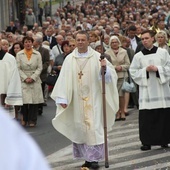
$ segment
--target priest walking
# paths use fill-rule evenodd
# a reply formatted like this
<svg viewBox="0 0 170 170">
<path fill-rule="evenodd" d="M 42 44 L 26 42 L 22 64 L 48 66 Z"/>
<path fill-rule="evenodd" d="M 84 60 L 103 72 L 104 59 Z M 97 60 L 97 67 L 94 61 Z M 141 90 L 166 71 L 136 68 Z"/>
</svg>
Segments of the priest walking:
<svg viewBox="0 0 170 170">
<path fill-rule="evenodd" d="M 135 82 L 139 85 L 139 136 L 142 144 L 141 149 L 143 151 L 150 150 L 152 145 L 158 145 L 162 147 L 162 148 L 166 148 L 170 142 L 170 122 L 169 124 L 170 116 L 170 88 L 169 84 L 170 80 L 170 57 L 167 51 L 163 49 L 153 46 L 154 36 L 151 30 L 145 30 L 141 35 L 141 39 L 143 44 L 145 48 L 141 51 L 136 54 L 133 59 L 130 68 L 130 73 Z"/>
<path fill-rule="evenodd" d="M 85 163 L 81 166 L 90 168 L 95 169 L 99 168 L 98 162 L 104 158 L 104 135 L 103 124 L 102 101 L 102 93 L 101 70 L 101 66 L 105 66 L 106 68 L 105 78 L 106 82 L 106 100 L 107 122 L 108 130 L 111 130 L 115 120 L 115 115 L 118 110 L 119 105 L 118 101 L 117 80 L 117 75 L 114 68 L 106 59 L 100 60 L 100 54 L 87 45 L 89 45 L 89 35 L 85 31 L 81 31 L 77 33 L 76 38 L 77 47 L 72 53 L 68 55 L 64 62 L 61 70 L 60 75 L 54 87 L 51 97 L 55 100 L 57 107 L 56 117 L 51 121 L 56 130 L 61 133 L 73 142 L 73 154 L 74 158 L 79 159 L 84 159 Z"/>
</svg>

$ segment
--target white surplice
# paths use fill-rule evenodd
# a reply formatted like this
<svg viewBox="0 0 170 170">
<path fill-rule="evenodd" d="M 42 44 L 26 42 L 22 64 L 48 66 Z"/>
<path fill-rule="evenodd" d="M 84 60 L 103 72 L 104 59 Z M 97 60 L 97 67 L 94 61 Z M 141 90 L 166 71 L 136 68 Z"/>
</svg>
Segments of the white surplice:
<svg viewBox="0 0 170 170">
<path fill-rule="evenodd" d="M 1 150 L 0 159 L 0 169 L 3 170 L 50 170 L 50 168 L 45 158 L 40 149 L 30 136 L 23 129 L 16 121 L 11 119 L 12 118 L 8 116 L 7 112 L 0 107 L 0 152 Z"/>
<path fill-rule="evenodd" d="M 145 55 L 141 52 L 138 52 L 134 57 L 131 64 L 130 68 L 130 72 L 131 76 L 135 82 L 139 85 L 139 108 L 140 110 L 145 109 L 149 109 L 166 108 L 170 107 L 170 88 L 169 84 L 170 78 L 170 56 L 168 53 L 165 49 L 158 48 L 156 52 L 151 54 Z M 148 72 L 148 78 L 146 68 L 150 65 L 154 65 L 158 68 L 158 72 Z M 159 74 L 159 77 L 156 75 Z"/>
<path fill-rule="evenodd" d="M 21 105 L 23 104 L 22 97 L 21 82 L 17 66 L 15 58 L 10 54 L 8 53 L 6 53 L 3 58 L 4 59 L 0 60 L 0 94 L 6 94 L 7 96 L 5 99 L 5 103 L 9 105 Z"/>
</svg>

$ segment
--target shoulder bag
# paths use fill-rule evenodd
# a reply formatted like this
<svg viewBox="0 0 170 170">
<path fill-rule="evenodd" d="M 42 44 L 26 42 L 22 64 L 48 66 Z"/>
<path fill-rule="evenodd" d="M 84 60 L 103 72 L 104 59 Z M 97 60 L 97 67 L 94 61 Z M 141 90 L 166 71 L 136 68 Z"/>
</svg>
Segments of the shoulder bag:
<svg viewBox="0 0 170 170">
<path fill-rule="evenodd" d="M 45 83 L 50 86 L 54 86 L 58 78 L 58 76 L 59 75 L 55 74 L 50 73 L 47 77 Z"/>
<path fill-rule="evenodd" d="M 121 89 L 125 92 L 134 93 L 136 92 L 136 86 L 132 80 L 132 79 L 131 77 L 129 73 L 129 83 L 126 77 L 125 78 L 125 73 L 124 75 L 124 79 L 123 84 Z"/>
</svg>

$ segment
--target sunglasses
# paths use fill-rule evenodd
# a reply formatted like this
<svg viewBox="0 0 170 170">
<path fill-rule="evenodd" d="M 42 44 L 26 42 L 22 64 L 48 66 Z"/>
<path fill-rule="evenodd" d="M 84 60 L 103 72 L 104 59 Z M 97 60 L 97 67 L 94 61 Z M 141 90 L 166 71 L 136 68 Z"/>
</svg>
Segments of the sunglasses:
<svg viewBox="0 0 170 170">
<path fill-rule="evenodd" d="M 68 45 L 71 47 L 75 47 L 74 43 L 73 45 Z"/>
</svg>

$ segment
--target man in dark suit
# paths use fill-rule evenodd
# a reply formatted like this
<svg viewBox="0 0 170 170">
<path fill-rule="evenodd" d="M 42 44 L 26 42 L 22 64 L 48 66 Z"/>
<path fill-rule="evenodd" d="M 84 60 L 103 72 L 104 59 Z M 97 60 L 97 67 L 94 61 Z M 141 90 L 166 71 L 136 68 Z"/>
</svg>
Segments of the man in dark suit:
<svg viewBox="0 0 170 170">
<path fill-rule="evenodd" d="M 9 26 L 7 27 L 6 32 L 13 32 L 11 33 L 15 34 L 15 32 L 17 29 L 15 26 L 14 22 L 12 21 L 11 21 Z"/>
<path fill-rule="evenodd" d="M 131 47 L 134 51 L 135 52 L 138 45 L 141 40 L 136 34 L 137 29 L 135 25 L 130 25 L 132 26 L 129 26 L 127 33 L 131 43 Z"/>
<path fill-rule="evenodd" d="M 38 35 L 36 36 L 34 36 L 34 44 L 33 42 L 34 49 L 35 49 L 40 52 L 40 53 L 42 57 L 43 70 L 42 71 L 40 75 L 40 76 L 42 83 L 42 88 L 43 94 L 44 96 L 45 84 L 46 86 L 45 82 L 47 77 L 47 69 L 49 65 L 50 61 L 50 57 L 49 50 L 43 47 L 42 46 L 42 36 Z M 39 115 L 41 115 L 43 111 L 43 107 L 44 103 L 40 104 L 39 105 L 39 112 L 38 110 Z"/>
<path fill-rule="evenodd" d="M 42 26 L 42 21 L 43 11 L 43 7 L 42 9 L 39 3 L 38 6 L 38 20 L 41 26 Z"/>
<path fill-rule="evenodd" d="M 50 49 L 53 49 L 51 48 L 57 44 L 56 39 L 56 38 L 52 36 L 53 32 L 54 31 L 50 28 L 47 28 L 46 30 L 46 34 L 43 38 L 43 41 L 48 41 L 50 44 Z"/>
<path fill-rule="evenodd" d="M 142 42 L 141 44 L 141 40 L 137 35 L 137 27 L 135 25 L 131 25 L 131 27 L 130 25 L 127 32 L 128 36 L 128 37 L 130 41 L 130 48 L 136 53 L 140 51 L 143 47 Z M 135 93 L 131 93 L 130 97 L 129 106 L 127 107 L 132 108 L 136 105 L 137 109 L 138 107 L 138 100 L 139 96 L 138 85 L 137 86 L 137 91 Z"/>
</svg>

